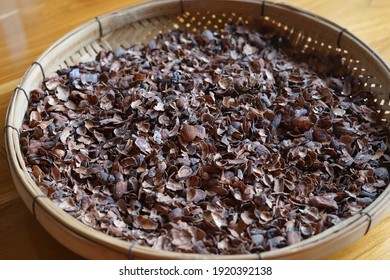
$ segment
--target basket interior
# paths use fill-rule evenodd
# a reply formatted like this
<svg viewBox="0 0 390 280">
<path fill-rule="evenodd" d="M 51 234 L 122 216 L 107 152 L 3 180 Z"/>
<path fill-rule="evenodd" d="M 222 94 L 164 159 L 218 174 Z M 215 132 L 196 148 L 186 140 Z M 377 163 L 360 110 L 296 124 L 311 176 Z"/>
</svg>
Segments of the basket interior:
<svg viewBox="0 0 390 280">
<path fill-rule="evenodd" d="M 264 6 L 257 2 L 245 1 L 247 5 L 241 7 L 234 1 L 216 1 L 223 2 L 224 10 L 218 8 L 221 4 L 215 6 L 206 1 L 197 1 L 202 5 L 196 5 L 195 1 L 180 2 L 180 14 L 166 15 L 142 19 L 124 25 L 112 31 L 109 31 L 100 38 L 87 44 L 64 60 L 58 67 L 63 68 L 82 62 L 93 60 L 101 49 L 113 49 L 121 47 L 129 47 L 135 44 L 146 43 L 155 38 L 159 34 L 165 33 L 177 29 L 193 32 L 205 30 L 222 30 L 226 24 L 245 24 L 252 28 L 271 28 L 287 39 L 294 49 L 303 53 L 327 56 L 334 55 L 341 56 L 344 64 L 349 73 L 359 78 L 365 90 L 370 91 L 375 95 L 376 101 L 384 112 L 385 119 L 390 120 L 390 102 L 389 98 L 390 84 L 388 77 L 389 70 L 382 60 L 383 68 L 378 68 L 377 63 L 372 63 L 371 59 L 360 48 L 362 43 L 352 36 L 344 29 L 326 21 L 321 20 L 314 16 L 298 10 L 299 16 L 284 15 L 283 13 L 290 13 L 291 7 L 286 6 L 285 10 L 275 10 L 277 4 L 268 3 Z M 349 48 L 351 44 L 350 40 L 354 43 L 353 48 Z M 103 24 L 103 20 L 99 24 Z"/>
<path fill-rule="evenodd" d="M 228 23 L 244 24 L 257 29 L 271 29 L 286 38 L 295 52 L 325 56 L 341 56 L 345 68 L 351 74 L 358 78 L 364 89 L 373 93 L 378 104 L 383 112 L 384 119 L 390 120 L 390 69 L 386 64 L 376 53 L 346 30 L 326 20 L 314 15 L 283 4 L 250 0 L 235 1 L 229 0 L 207 1 L 179 0 L 164 0 L 162 1 L 151 1 L 151 5 L 145 4 L 127 8 L 116 12 L 98 17 L 73 33 L 64 37 L 39 58 L 39 64 L 33 65 L 28 74 L 29 78 L 25 84 L 22 80 L 21 86 L 27 93 L 38 86 L 42 80 L 42 74 L 48 74 L 55 71 L 59 68 L 64 68 L 83 62 L 94 60 L 98 52 L 103 49 L 113 49 L 147 42 L 153 39 L 159 34 L 165 33 L 177 29 L 188 31 L 216 30 L 221 29 Z M 20 127 L 23 118 L 15 116 L 15 127 Z M 27 108 L 28 102 L 19 96 L 19 102 L 23 103 L 23 107 Z"/>
</svg>

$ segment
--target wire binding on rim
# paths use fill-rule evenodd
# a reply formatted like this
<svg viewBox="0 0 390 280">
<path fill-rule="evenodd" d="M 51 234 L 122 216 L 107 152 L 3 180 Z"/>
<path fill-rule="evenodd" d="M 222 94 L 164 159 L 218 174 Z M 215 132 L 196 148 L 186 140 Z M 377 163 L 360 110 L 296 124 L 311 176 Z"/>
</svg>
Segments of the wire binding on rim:
<svg viewBox="0 0 390 280">
<path fill-rule="evenodd" d="M 4 134 L 7 128 L 11 128 L 17 132 L 19 137 L 20 137 L 20 133 L 19 129 L 18 129 L 15 127 L 11 125 L 9 125 L 7 124 L 4 128 Z"/>
<path fill-rule="evenodd" d="M 137 244 L 135 240 L 134 240 L 130 242 L 129 251 L 129 255 L 128 255 L 130 260 L 133 260 L 134 258 L 134 254 L 133 249 Z"/>
<path fill-rule="evenodd" d="M 263 260 L 262 253 L 258 253 L 258 254 L 257 257 L 258 255 L 258 260 Z"/>
<path fill-rule="evenodd" d="M 14 89 L 14 94 L 20 91 L 22 91 L 24 94 L 26 98 L 28 103 L 30 103 L 30 101 L 26 91 L 22 88 L 18 86 Z"/>
<path fill-rule="evenodd" d="M 340 31 L 340 34 L 339 32 L 336 44 L 337 48 L 340 48 L 340 41 L 342 36 L 347 30 L 346 28 L 342 28 Z"/>
<path fill-rule="evenodd" d="M 266 0 L 263 0 L 261 6 L 261 15 L 260 16 L 261 18 L 264 17 L 264 13 Z"/>
<path fill-rule="evenodd" d="M 36 219 L 36 215 L 35 206 L 38 199 L 39 198 L 45 198 L 48 196 L 41 194 L 40 195 L 36 195 L 33 197 L 32 206 L 32 212 L 35 219 Z"/>
<path fill-rule="evenodd" d="M 43 81 L 45 78 L 45 74 L 44 70 L 42 66 L 39 62 L 35 61 L 31 64 L 31 66 L 36 65 L 38 65 L 41 71 L 43 77 Z"/>
<path fill-rule="evenodd" d="M 101 22 L 99 18 L 100 17 L 95 17 L 96 20 L 99 26 L 99 36 L 100 38 L 103 37 L 103 31 Z"/>
<path fill-rule="evenodd" d="M 365 236 L 368 233 L 371 227 L 372 222 L 372 218 L 371 215 L 366 212 L 360 212 L 360 215 L 363 216 L 367 216 L 368 218 L 368 225 L 366 230 L 364 234 Z"/>
</svg>

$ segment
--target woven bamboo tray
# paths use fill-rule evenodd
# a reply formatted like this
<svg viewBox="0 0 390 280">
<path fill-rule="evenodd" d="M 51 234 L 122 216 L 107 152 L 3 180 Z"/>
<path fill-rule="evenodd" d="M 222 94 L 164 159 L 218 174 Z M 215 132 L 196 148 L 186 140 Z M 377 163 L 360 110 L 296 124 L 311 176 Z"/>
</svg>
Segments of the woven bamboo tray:
<svg viewBox="0 0 390 280">
<path fill-rule="evenodd" d="M 55 43 L 35 61 L 22 78 L 11 99 L 7 113 L 5 130 L 6 146 L 10 167 L 15 185 L 23 200 L 35 217 L 50 234 L 65 246 L 84 257 L 92 259 L 250 259 L 317 259 L 341 249 L 364 235 L 390 212 L 390 186 L 366 209 L 326 231 L 297 244 L 273 251 L 256 254 L 224 256 L 212 255 L 188 254 L 160 251 L 116 239 L 86 226 L 55 206 L 50 199 L 45 197 L 36 184 L 27 173 L 19 142 L 19 132 L 28 104 L 29 92 L 39 86 L 45 75 L 65 67 L 84 61 L 93 60 L 101 48 L 115 48 L 148 41 L 158 34 L 176 29 L 192 30 L 220 29 L 227 23 L 240 21 L 253 26 L 271 26 L 290 40 L 296 50 L 304 52 L 313 52 L 325 55 L 341 54 L 349 70 L 360 79 L 366 88 L 372 91 L 386 118 L 390 117 L 390 69 L 386 64 L 375 52 L 346 30 L 325 19 L 301 10 L 282 4 L 249 0 L 161 0 L 147 2 L 98 17 L 74 30 Z"/>
</svg>

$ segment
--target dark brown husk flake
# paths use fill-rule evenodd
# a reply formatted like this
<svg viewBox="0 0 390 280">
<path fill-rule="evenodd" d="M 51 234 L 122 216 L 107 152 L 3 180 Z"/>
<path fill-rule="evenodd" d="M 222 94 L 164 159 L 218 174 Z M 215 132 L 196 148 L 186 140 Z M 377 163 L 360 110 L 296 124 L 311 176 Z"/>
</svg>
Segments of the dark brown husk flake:
<svg viewBox="0 0 390 280">
<path fill-rule="evenodd" d="M 377 198 L 389 183 L 389 174 L 386 164 L 389 160 L 388 129 L 382 122 L 371 93 L 363 91 L 353 76 L 325 75 L 329 69 L 316 73 L 299 54 L 299 64 L 273 45 L 281 39 L 272 34 L 263 35 L 240 26 L 227 25 L 223 32 L 186 33 L 178 30 L 161 36 L 144 46 L 136 45 L 127 49 L 101 51 L 95 61 L 59 70 L 46 78 L 40 88 L 31 92 L 31 104 L 21 131 L 21 144 L 27 168 L 42 190 L 55 204 L 86 225 L 113 236 L 157 249 L 181 252 L 221 254 L 242 254 L 272 250 L 297 243 L 329 228 L 363 209 Z M 341 66 L 341 61 L 331 58 L 316 67 L 321 70 L 323 65 Z M 321 61 L 311 58 L 312 63 Z"/>
</svg>

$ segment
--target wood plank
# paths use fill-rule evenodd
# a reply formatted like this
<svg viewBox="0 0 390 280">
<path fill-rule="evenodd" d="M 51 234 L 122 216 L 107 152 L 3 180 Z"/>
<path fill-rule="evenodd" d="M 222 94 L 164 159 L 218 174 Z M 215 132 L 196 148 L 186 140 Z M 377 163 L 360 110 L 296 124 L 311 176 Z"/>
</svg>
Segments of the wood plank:
<svg viewBox="0 0 390 280">
<path fill-rule="evenodd" d="M 1 214 L 0 219 L 1 228 L 0 233 L 0 259 L 35 259 L 39 260 L 68 259 L 79 259 L 81 258 L 70 251 L 59 243 L 45 231 L 42 227 L 33 217 L 19 197 L 1 206 L 0 207 Z"/>
<path fill-rule="evenodd" d="M 11 97 L 13 90 L 17 85 L 19 79 L 16 79 L 0 85 L 0 187 L 0 207 L 5 204 L 19 196 L 14 186 L 6 157 L 6 152 L 4 148 L 4 130 L 5 116 L 8 104 L 9 98 Z"/>
</svg>

